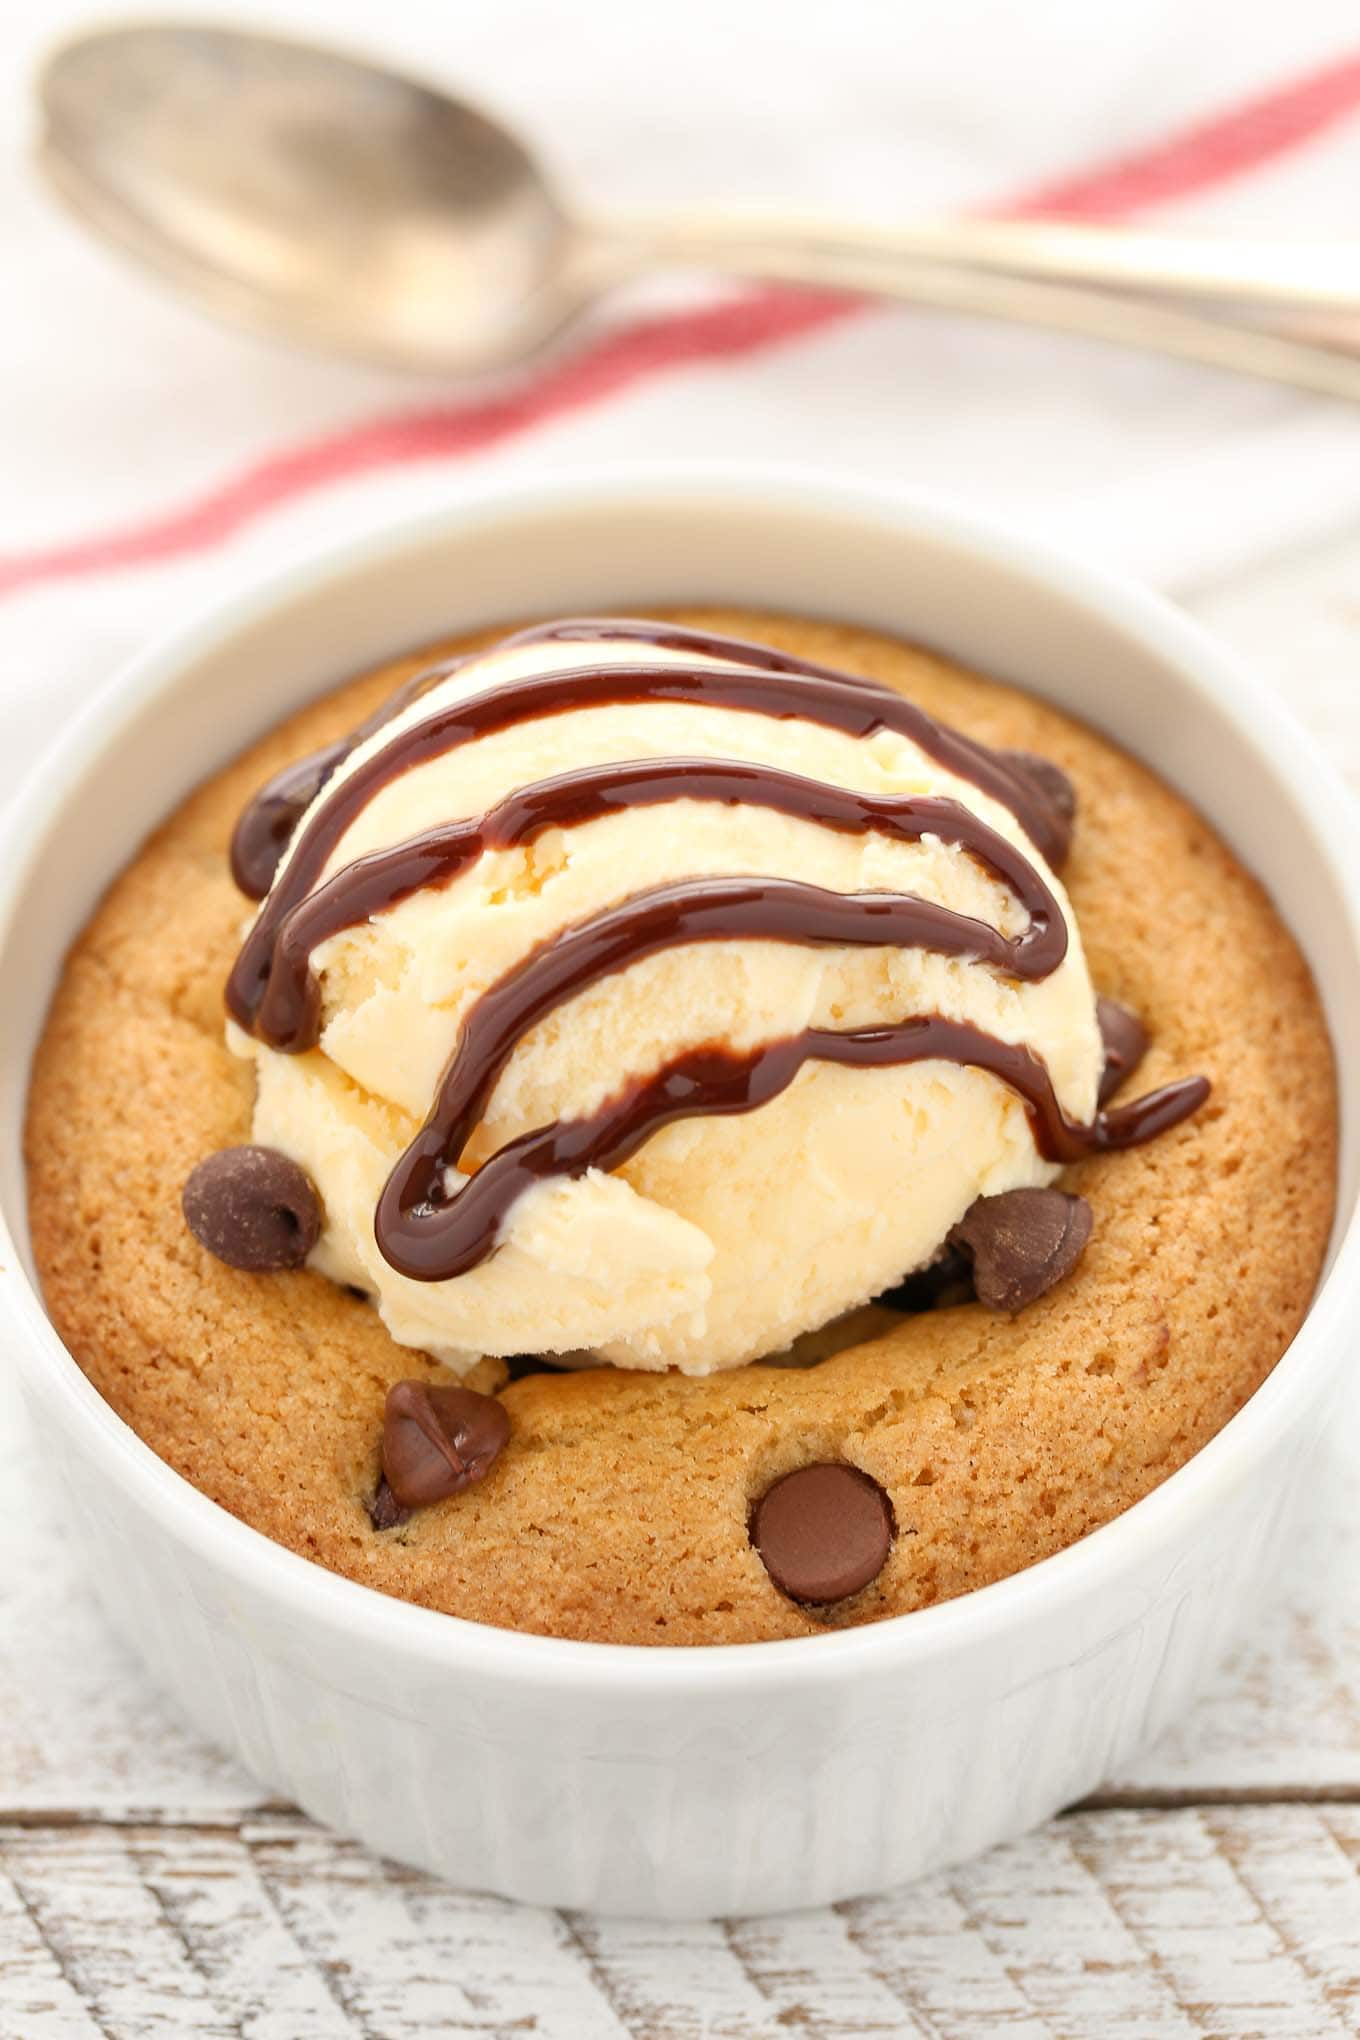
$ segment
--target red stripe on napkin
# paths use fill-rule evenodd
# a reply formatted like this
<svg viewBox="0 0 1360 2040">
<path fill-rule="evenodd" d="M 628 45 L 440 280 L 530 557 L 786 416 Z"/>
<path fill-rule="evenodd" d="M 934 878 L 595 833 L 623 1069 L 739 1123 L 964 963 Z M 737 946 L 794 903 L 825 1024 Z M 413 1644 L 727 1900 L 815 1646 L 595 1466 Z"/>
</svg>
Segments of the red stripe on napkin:
<svg viewBox="0 0 1360 2040">
<path fill-rule="evenodd" d="M 1360 54 L 1355 54 L 1185 129 L 1161 142 L 1095 169 L 1042 185 L 1002 211 L 1011 216 L 1056 216 L 1109 219 L 1177 198 L 1256 169 L 1319 135 L 1360 107 Z"/>
<path fill-rule="evenodd" d="M 635 320 L 552 362 L 507 394 L 411 409 L 325 435 L 264 459 L 180 509 L 68 544 L 0 558 L 0 597 L 50 581 L 161 561 L 210 548 L 277 507 L 334 483 L 377 470 L 483 451 L 555 416 L 590 406 L 671 369 L 756 355 L 831 326 L 861 309 L 862 299 L 759 286 L 706 308 Z M 992 210 L 1012 215 L 1112 218 L 1180 198 L 1258 168 L 1317 136 L 1360 108 L 1360 55 L 1356 53 L 1122 157 L 1048 182 Z"/>
</svg>

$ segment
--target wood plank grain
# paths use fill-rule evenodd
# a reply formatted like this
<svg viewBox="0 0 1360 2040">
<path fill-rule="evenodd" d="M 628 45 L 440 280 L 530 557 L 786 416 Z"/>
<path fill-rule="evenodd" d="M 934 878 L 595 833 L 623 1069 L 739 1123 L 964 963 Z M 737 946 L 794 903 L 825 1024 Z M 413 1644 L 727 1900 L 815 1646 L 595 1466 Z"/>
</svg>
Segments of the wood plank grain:
<svg viewBox="0 0 1360 2040">
<path fill-rule="evenodd" d="M 233 2035 L 235 2040 L 424 2040 L 532 2034 L 539 2040 L 827 2040 L 864 2035 L 880 2040 L 1130 2040 L 1130 2036 L 1232 2040 L 1339 2040 L 1360 2031 L 1360 1807 L 1274 1806 L 1076 1813 L 971 1865 L 894 1894 L 782 1919 L 674 1926 L 562 1916 L 459 1893 L 381 1863 L 291 1814 L 243 1822 L 235 1833 L 124 1827 L 0 1828 L 0 2033 L 8 2040 L 153 2040 L 153 2036 Z"/>
<path fill-rule="evenodd" d="M 89 1833 L 75 1829 L 54 1831 L 20 1830 L 5 1846 L 2 1863 L 43 1941 L 103 2032 L 113 2033 L 162 2030 L 194 2040 L 239 2040 L 241 2026 L 233 2010 L 215 2001 L 176 1922 L 168 1916 L 125 1831 Z"/>
<path fill-rule="evenodd" d="M 810 2040 L 830 2040 L 847 2031 L 866 2036 L 931 2035 L 936 2031 L 912 1987 L 874 1967 L 855 1928 L 851 1908 L 843 1908 L 726 1922 L 725 1935 L 743 1970 L 775 2011 L 780 2029 L 810 2036 Z"/>
<path fill-rule="evenodd" d="M 1294 1882 L 1311 1883 L 1333 1853 L 1334 1822 L 1350 1837 L 1360 1836 L 1360 1817 L 1353 1808 L 1227 1808 L 1214 1813 L 1092 1815 L 1071 1823 L 1070 1847 L 1179 2005 L 1201 2021 L 1199 2030 L 1316 2040 L 1355 2033 L 1355 1878 L 1350 1875 L 1351 1903 L 1330 1921 L 1300 1926 L 1296 1903 L 1283 1895 Z M 1256 1859 L 1274 1854 L 1273 1878 L 1254 1873 Z"/>
<path fill-rule="evenodd" d="M 355 1845 L 326 1835 L 297 1816 L 246 1822 L 239 1843 L 290 1934 L 323 1970 L 351 2025 L 343 2029 L 371 2040 L 423 2040 L 427 2034 L 534 2034 L 537 2040 L 569 2040 L 586 2033 L 610 2040 L 629 2032 L 592 1975 L 566 1922 L 556 1913 L 449 1890 L 429 1879 L 373 1859 Z"/>
<path fill-rule="evenodd" d="M 34 2040 L 98 2040 L 102 2030 L 64 1966 L 60 1952 L 48 1942 L 42 1923 L 11 1878 L 0 1870 L 0 2035 L 34 2036 Z"/>
<path fill-rule="evenodd" d="M 638 2040 L 747 2040 L 747 2035 L 772 2040 L 781 2032 L 775 2012 L 728 1943 L 723 1927 L 717 1922 L 666 1923 L 594 1918 L 576 1913 L 567 1916 L 573 1938 L 627 2032 Z"/>
</svg>

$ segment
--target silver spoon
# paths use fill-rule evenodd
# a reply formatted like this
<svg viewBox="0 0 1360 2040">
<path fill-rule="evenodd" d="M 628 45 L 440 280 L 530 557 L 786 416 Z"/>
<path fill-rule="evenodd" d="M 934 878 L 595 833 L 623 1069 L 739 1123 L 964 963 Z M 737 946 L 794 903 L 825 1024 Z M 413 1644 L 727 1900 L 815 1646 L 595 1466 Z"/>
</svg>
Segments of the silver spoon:
<svg viewBox="0 0 1360 2040">
<path fill-rule="evenodd" d="M 1061 328 L 1360 400 L 1360 339 L 1334 317 L 1360 311 L 1360 243 L 1199 240 L 1042 222 L 925 222 L 891 230 L 735 213 L 643 214 L 596 220 L 567 208 L 519 140 L 473 108 L 409 78 L 319 46 L 191 23 L 165 23 L 93 32 L 56 50 L 38 81 L 45 126 L 38 157 L 54 186 L 86 222 L 213 312 L 288 341 L 414 369 L 471 372 L 504 365 L 542 345 L 607 291 L 661 266 L 684 266 L 898 297 L 928 306 Z M 1280 327 L 1297 314 L 1332 316 L 1313 335 Z"/>
</svg>

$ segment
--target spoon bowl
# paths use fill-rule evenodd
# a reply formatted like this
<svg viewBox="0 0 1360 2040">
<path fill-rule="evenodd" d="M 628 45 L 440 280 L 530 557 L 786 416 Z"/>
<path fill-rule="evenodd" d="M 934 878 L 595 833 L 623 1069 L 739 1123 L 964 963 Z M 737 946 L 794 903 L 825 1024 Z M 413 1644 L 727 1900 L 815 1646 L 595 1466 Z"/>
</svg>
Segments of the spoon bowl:
<svg viewBox="0 0 1360 2040">
<path fill-rule="evenodd" d="M 186 23 L 116 29 L 84 36 L 55 53 L 42 75 L 43 164 L 54 184 L 76 209 L 131 253 L 212 310 L 271 335 L 389 363 L 467 372 L 504 362 L 541 344 L 589 298 L 581 241 L 532 157 L 509 132 L 471 107 L 402 75 L 333 51 L 287 40 Z"/>
</svg>

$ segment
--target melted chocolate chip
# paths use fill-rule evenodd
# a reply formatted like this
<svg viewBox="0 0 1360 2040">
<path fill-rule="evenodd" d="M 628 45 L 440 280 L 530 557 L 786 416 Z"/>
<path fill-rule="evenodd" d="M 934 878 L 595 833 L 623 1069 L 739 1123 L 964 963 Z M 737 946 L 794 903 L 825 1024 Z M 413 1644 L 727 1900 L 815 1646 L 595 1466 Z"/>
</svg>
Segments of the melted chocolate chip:
<svg viewBox="0 0 1360 2040">
<path fill-rule="evenodd" d="M 866 1586 L 880 1573 L 891 1548 L 895 1527 L 890 1500 L 878 1483 L 860 1469 L 841 1462 L 823 1462 L 797 1469 L 778 1480 L 753 1507 L 749 1529 L 750 1538 L 776 1587 L 796 1601 L 819 1605 L 841 1600 Z"/>
<path fill-rule="evenodd" d="M 321 1207 L 311 1180 L 295 1162 L 273 1148 L 248 1145 L 222 1150 L 203 1159 L 190 1174 L 181 1196 L 185 1221 L 200 1244 L 230 1267 L 257 1272 L 299 1267 L 317 1242 L 321 1226 Z"/>
<path fill-rule="evenodd" d="M 380 1532 L 396 1527 L 409 1520 L 410 1510 L 402 1507 L 397 1501 L 385 1476 L 380 1479 L 368 1511 L 372 1527 Z"/>
<path fill-rule="evenodd" d="M 559 1374 L 583 1370 L 577 1365 L 565 1365 L 560 1355 L 523 1354 L 508 1357 L 505 1362 L 510 1380 L 514 1381 L 538 1374 Z"/>
<path fill-rule="evenodd" d="M 239 818 L 230 845 L 230 867 L 235 884 L 249 899 L 260 900 L 268 893 L 287 845 L 301 817 L 347 753 L 348 744 L 342 740 L 283 769 L 261 789 Z"/>
<path fill-rule="evenodd" d="M 1097 999 L 1097 1020 L 1105 1052 L 1105 1063 L 1100 1082 L 1098 1100 L 1102 1107 L 1140 1064 L 1148 1046 L 1147 1032 L 1138 1016 L 1114 1000 L 1102 996 Z"/>
<path fill-rule="evenodd" d="M 397 1504 L 408 1511 L 455 1495 L 485 1476 L 509 1436 L 509 1418 L 502 1404 L 493 1397 L 465 1388 L 431 1386 L 415 1379 L 396 1383 L 387 1394 L 382 1447 L 383 1476 Z"/>
<path fill-rule="evenodd" d="M 920 1313 L 973 1300 L 974 1292 L 971 1263 L 967 1255 L 955 1247 L 946 1247 L 935 1261 L 909 1275 L 901 1282 L 873 1300 L 877 1303 L 905 1313 Z"/>
<path fill-rule="evenodd" d="M 230 864 L 234 882 L 250 899 L 262 900 L 269 892 L 286 849 L 304 813 L 351 752 L 437 682 L 454 672 L 463 661 L 449 660 L 407 681 L 359 726 L 344 737 L 283 768 L 258 791 L 239 818 L 230 845 Z"/>
<path fill-rule="evenodd" d="M 1024 773 L 1031 783 L 1037 785 L 1052 808 L 1069 824 L 1075 819 L 1077 803 L 1073 782 L 1064 770 L 1048 758 L 1021 750 L 1003 750 L 997 754 L 1015 770 Z"/>
<path fill-rule="evenodd" d="M 1092 1211 L 1085 1200 L 1055 1188 L 1034 1187 L 979 1198 L 949 1234 L 949 1242 L 971 1257 L 977 1299 L 990 1309 L 1013 1314 L 1033 1302 L 1072 1271 L 1086 1246 L 1092 1227 Z"/>
<path fill-rule="evenodd" d="M 1045 846 L 1050 864 L 1058 869 L 1065 860 L 1070 850 L 1072 827 L 1076 815 L 1077 803 L 1075 789 L 1069 776 L 1054 762 L 1042 756 L 1018 750 L 1002 750 L 995 755 L 1024 779 L 1029 788 L 1035 789 L 1049 811 L 1051 819 L 1051 843 Z"/>
</svg>

